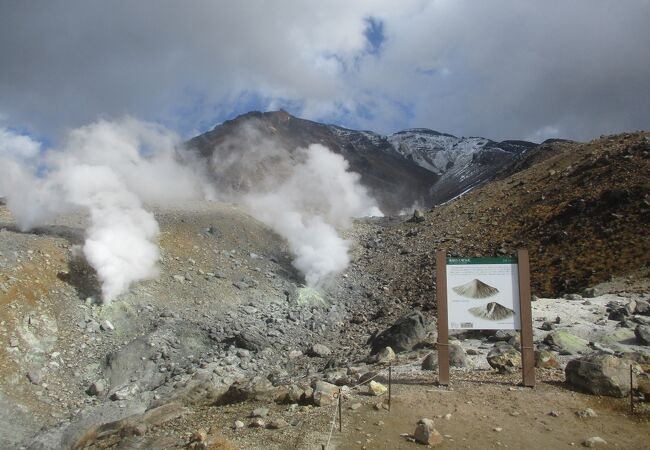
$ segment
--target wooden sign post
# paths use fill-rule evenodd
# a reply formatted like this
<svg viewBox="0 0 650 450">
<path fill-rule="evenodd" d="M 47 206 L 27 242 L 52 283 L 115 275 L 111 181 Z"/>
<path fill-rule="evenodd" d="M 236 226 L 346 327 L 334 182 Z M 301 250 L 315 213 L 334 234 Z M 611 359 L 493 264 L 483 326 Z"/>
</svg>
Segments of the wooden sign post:
<svg viewBox="0 0 650 450">
<path fill-rule="evenodd" d="M 524 386 L 534 387 L 535 383 L 535 375 L 530 284 L 529 259 L 527 250 L 523 249 L 519 250 L 516 258 L 447 258 L 446 249 L 441 249 L 436 252 L 436 274 L 437 278 L 436 301 L 438 316 L 438 344 L 439 384 L 445 385 L 449 384 L 449 350 L 448 345 L 449 329 L 519 329 L 521 334 L 522 372 Z M 450 300 L 448 288 L 450 282 L 453 296 Z"/>
</svg>

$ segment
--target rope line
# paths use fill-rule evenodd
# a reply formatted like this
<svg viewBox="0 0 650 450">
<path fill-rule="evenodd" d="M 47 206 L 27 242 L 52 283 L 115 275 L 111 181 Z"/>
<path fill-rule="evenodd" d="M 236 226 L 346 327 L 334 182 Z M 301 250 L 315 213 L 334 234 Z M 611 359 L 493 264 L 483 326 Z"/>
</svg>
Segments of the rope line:
<svg viewBox="0 0 650 450">
<path fill-rule="evenodd" d="M 329 447 L 333 433 L 336 423 L 336 417 L 338 410 L 338 406 L 341 400 L 341 396 L 339 396 L 336 403 L 334 405 L 334 414 L 332 418 L 332 423 L 329 435 L 327 442 L 325 446 L 325 450 L 327 450 Z"/>
</svg>

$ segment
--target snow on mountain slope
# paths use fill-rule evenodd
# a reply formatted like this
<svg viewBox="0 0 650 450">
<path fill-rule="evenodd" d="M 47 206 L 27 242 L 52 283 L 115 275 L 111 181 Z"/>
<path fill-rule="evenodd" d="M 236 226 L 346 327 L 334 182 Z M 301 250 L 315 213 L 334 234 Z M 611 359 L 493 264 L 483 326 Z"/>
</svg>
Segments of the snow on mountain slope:
<svg viewBox="0 0 650 450">
<path fill-rule="evenodd" d="M 481 184 L 490 179 L 500 170 L 520 155 L 537 144 L 523 141 L 509 141 L 497 142 L 484 138 L 479 137 L 459 138 L 455 136 L 426 129 L 418 128 L 405 130 L 395 133 L 387 138 L 396 151 L 415 162 L 422 167 L 440 176 L 440 178 L 432 190 L 432 195 L 434 202 L 438 203 L 446 201 Z"/>
</svg>

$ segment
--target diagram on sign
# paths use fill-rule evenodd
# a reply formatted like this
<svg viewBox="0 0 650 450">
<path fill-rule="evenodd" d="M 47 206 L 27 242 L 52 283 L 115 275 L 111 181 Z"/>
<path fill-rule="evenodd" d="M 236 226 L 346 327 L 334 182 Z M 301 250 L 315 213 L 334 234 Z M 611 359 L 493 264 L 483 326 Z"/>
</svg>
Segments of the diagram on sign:
<svg viewBox="0 0 650 450">
<path fill-rule="evenodd" d="M 470 308 L 468 311 L 475 317 L 493 321 L 503 320 L 513 316 L 515 311 L 502 305 L 496 302 L 491 302 L 486 305 Z"/>
<path fill-rule="evenodd" d="M 474 279 L 466 283 L 452 288 L 455 293 L 464 297 L 468 298 L 479 299 L 488 298 L 493 296 L 500 292 L 498 289 L 487 284 L 478 279 Z"/>
</svg>

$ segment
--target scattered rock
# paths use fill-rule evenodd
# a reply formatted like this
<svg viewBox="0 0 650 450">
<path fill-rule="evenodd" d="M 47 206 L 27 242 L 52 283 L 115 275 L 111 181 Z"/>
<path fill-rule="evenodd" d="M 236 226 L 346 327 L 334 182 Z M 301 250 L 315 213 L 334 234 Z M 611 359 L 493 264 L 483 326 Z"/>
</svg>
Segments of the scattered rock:
<svg viewBox="0 0 650 450">
<path fill-rule="evenodd" d="M 632 361 L 605 354 L 596 354 L 569 361 L 566 367 L 565 372 L 567 382 L 590 393 L 598 395 L 604 395 L 616 397 L 623 397 L 628 395 L 630 387 L 630 365 L 632 365 L 634 373 L 640 373 L 640 368 L 638 364 Z M 637 387 L 636 377 L 633 377 L 633 388 Z"/>
<path fill-rule="evenodd" d="M 41 384 L 42 380 L 42 376 L 40 371 L 38 370 L 30 370 L 26 375 L 28 379 L 32 384 L 37 385 Z"/>
<path fill-rule="evenodd" d="M 393 350 L 389 345 L 381 350 L 376 354 L 374 358 L 374 362 L 379 363 L 386 363 L 395 360 L 396 356 L 394 351 Z"/>
<path fill-rule="evenodd" d="M 421 368 L 424 370 L 436 371 L 439 367 L 438 358 L 438 353 L 436 352 L 432 352 L 427 355 L 422 362 Z"/>
<path fill-rule="evenodd" d="M 93 396 L 98 396 L 104 393 L 106 388 L 105 383 L 102 379 L 97 381 L 93 382 L 88 388 L 86 392 L 90 395 Z"/>
<path fill-rule="evenodd" d="M 588 341 L 587 341 L 568 332 L 563 330 L 557 330 L 550 333 L 545 337 L 544 342 L 550 346 L 555 350 L 565 354 L 575 355 L 575 354 L 587 352 L 588 348 Z"/>
<path fill-rule="evenodd" d="M 261 418 L 255 418 L 249 423 L 249 427 L 252 428 L 265 428 L 266 424 L 264 420 Z"/>
<path fill-rule="evenodd" d="M 115 329 L 114 325 L 108 320 L 104 320 L 101 324 L 100 326 L 101 330 L 106 331 L 114 331 Z"/>
<path fill-rule="evenodd" d="M 335 403 L 339 390 L 338 386 L 322 381 L 317 381 L 313 387 L 313 399 L 314 403 L 318 406 L 325 406 L 330 405 Z"/>
<path fill-rule="evenodd" d="M 421 223 L 425 221 L 425 217 L 423 213 L 419 210 L 415 208 L 413 215 L 408 221 L 410 222 L 417 223 Z"/>
<path fill-rule="evenodd" d="M 232 283 L 234 287 L 235 287 L 240 290 L 245 290 L 249 288 L 250 287 L 247 283 L 240 281 L 239 281 Z"/>
<path fill-rule="evenodd" d="M 443 441 L 442 435 L 434 428 L 433 424 L 433 420 L 426 418 L 422 418 L 417 422 L 416 427 L 414 434 L 414 438 L 417 443 L 425 445 L 434 446 L 440 445 Z"/>
<path fill-rule="evenodd" d="M 591 408 L 587 408 L 583 410 L 581 410 L 576 412 L 576 415 L 581 418 L 586 418 L 595 417 L 597 416 L 596 412 L 592 409 Z"/>
<path fill-rule="evenodd" d="M 315 344 L 309 349 L 308 353 L 307 351 L 308 356 L 317 357 L 326 357 L 331 355 L 332 353 L 331 349 L 326 346 L 322 344 Z"/>
<path fill-rule="evenodd" d="M 535 350 L 535 367 L 540 368 L 547 369 L 556 368 L 560 367 L 560 364 L 555 355 L 555 354 L 547 350 Z"/>
<path fill-rule="evenodd" d="M 595 298 L 596 296 L 596 289 L 593 287 L 589 287 L 591 288 L 585 288 L 582 293 L 582 296 L 585 298 Z"/>
<path fill-rule="evenodd" d="M 396 352 L 408 351 L 425 338 L 427 333 L 425 319 L 423 315 L 418 311 L 413 311 L 397 320 L 393 325 L 376 336 L 371 342 L 372 349 L 371 353 L 375 354 L 384 348 L 389 346 Z"/>
<path fill-rule="evenodd" d="M 544 331 L 551 331 L 555 329 L 555 325 L 552 322 L 548 321 L 544 321 L 541 326 L 540 329 Z"/>
<path fill-rule="evenodd" d="M 235 338 L 235 345 L 242 348 L 252 351 L 260 352 L 266 348 L 270 346 L 270 345 L 265 335 L 262 334 L 257 328 L 253 327 L 249 327 L 240 332 Z"/>
<path fill-rule="evenodd" d="M 607 442 L 603 439 L 597 436 L 586 439 L 583 443 L 583 446 L 590 448 L 598 447 L 607 445 Z"/>
<path fill-rule="evenodd" d="M 490 366 L 502 373 L 511 373 L 520 369 L 522 364 L 520 352 L 510 345 L 503 345 L 492 349 L 491 349 L 487 356 L 487 361 Z"/>
<path fill-rule="evenodd" d="M 635 328 L 634 332 L 637 339 L 640 344 L 645 345 L 650 345 L 650 325 L 639 325 Z"/>
<path fill-rule="evenodd" d="M 371 381 L 368 386 L 368 393 L 371 395 L 375 396 L 379 396 L 385 394 L 388 390 L 388 388 L 384 385 L 380 383 L 373 381 Z"/>
<path fill-rule="evenodd" d="M 449 351 L 450 366 L 460 368 L 472 368 L 472 361 L 468 358 L 466 353 L 462 346 L 458 343 L 452 343 L 448 345 Z"/>
<path fill-rule="evenodd" d="M 250 417 L 254 418 L 258 417 L 263 418 L 267 416 L 269 412 L 269 409 L 265 407 L 261 407 L 253 410 Z"/>
<path fill-rule="evenodd" d="M 288 427 L 289 425 L 285 420 L 281 418 L 276 418 L 278 419 L 275 419 L 270 422 L 269 423 L 267 427 L 269 429 L 277 430 L 278 429 L 282 429 Z"/>
<path fill-rule="evenodd" d="M 238 420 L 237 420 L 233 423 L 233 427 L 235 430 L 243 428 L 245 425 L 242 421 Z"/>
<path fill-rule="evenodd" d="M 277 394 L 277 390 L 268 379 L 262 376 L 258 376 L 248 380 L 237 381 L 232 384 L 225 393 L 220 396 L 216 402 L 217 405 L 229 404 L 241 402 L 249 400 L 268 401 L 274 401 Z"/>
<path fill-rule="evenodd" d="M 204 429 L 199 429 L 191 435 L 190 439 L 190 443 L 202 443 L 207 441 L 208 434 L 207 433 Z"/>
</svg>

